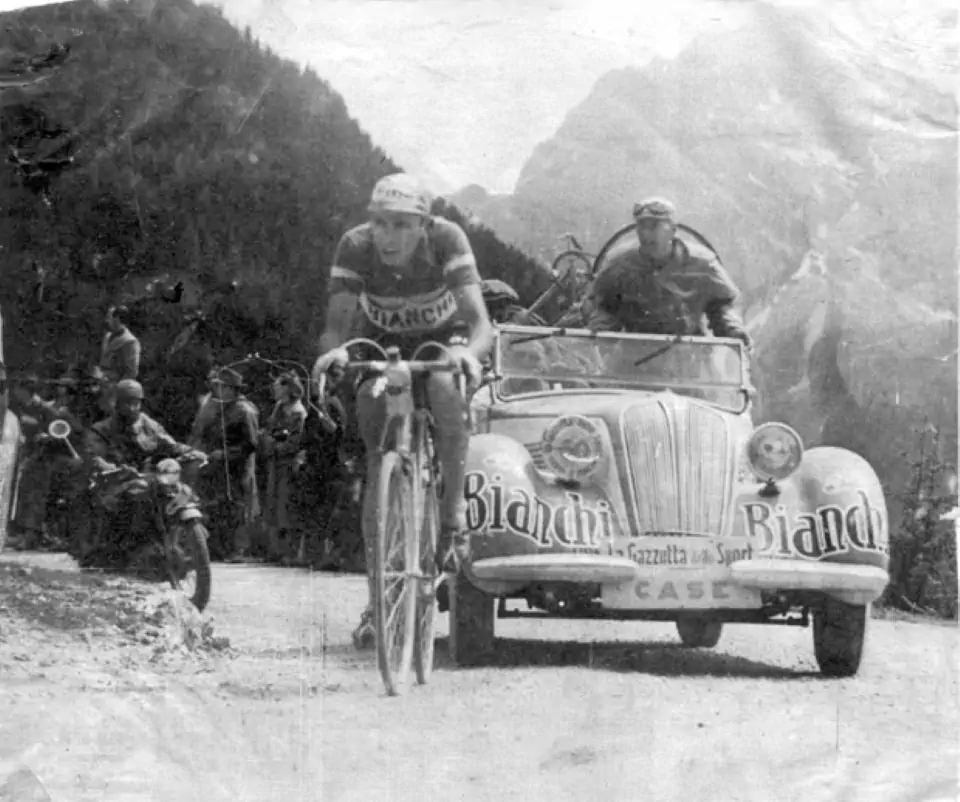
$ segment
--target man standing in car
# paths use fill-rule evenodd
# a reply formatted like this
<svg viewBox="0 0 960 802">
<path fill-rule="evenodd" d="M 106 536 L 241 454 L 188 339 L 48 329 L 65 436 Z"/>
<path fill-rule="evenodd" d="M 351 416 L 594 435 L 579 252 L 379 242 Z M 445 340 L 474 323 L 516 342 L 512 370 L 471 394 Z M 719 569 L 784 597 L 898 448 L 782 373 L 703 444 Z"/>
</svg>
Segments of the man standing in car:
<svg viewBox="0 0 960 802">
<path fill-rule="evenodd" d="M 706 324 L 715 336 L 741 339 L 749 348 L 750 341 L 741 316 L 734 306 L 739 297 L 739 291 L 715 254 L 705 246 L 682 240 L 676 236 L 676 210 L 674 204 L 662 198 L 649 198 L 635 205 L 634 210 L 639 248 L 617 254 L 598 272 L 588 297 L 586 325 L 593 331 L 622 331 L 636 333 L 701 336 L 707 334 Z"/>
</svg>

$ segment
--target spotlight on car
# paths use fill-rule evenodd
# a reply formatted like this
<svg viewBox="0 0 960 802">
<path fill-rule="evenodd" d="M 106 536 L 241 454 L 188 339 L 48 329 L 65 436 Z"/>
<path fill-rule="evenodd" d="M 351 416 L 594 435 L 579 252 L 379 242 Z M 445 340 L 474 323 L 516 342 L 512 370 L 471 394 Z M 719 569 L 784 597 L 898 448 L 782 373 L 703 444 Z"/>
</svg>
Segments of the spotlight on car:
<svg viewBox="0 0 960 802">
<path fill-rule="evenodd" d="M 799 467 L 803 453 L 803 445 L 799 434 L 789 426 L 779 423 L 766 423 L 757 427 L 751 436 L 747 446 L 748 460 L 754 472 L 761 480 L 769 482 L 781 481 L 789 476 Z"/>
</svg>

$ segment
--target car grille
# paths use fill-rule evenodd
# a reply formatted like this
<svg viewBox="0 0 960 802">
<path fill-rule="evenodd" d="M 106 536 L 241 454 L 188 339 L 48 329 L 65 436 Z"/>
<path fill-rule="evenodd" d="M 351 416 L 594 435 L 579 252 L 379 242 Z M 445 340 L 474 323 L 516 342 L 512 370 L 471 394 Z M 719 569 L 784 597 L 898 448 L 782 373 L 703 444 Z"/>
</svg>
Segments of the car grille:
<svg viewBox="0 0 960 802">
<path fill-rule="evenodd" d="M 734 439 L 725 416 L 716 410 L 674 397 L 663 397 L 629 407 L 623 413 L 621 429 L 625 447 L 627 475 L 635 506 L 636 535 L 676 534 L 719 535 L 726 533 L 733 506 L 734 464 Z"/>
</svg>

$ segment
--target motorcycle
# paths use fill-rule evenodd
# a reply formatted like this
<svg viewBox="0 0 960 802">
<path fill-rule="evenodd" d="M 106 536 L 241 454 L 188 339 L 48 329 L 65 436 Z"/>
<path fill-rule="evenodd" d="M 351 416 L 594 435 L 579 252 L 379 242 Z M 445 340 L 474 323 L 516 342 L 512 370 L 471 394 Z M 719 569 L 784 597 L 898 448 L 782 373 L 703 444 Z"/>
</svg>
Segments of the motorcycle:
<svg viewBox="0 0 960 802">
<path fill-rule="evenodd" d="M 79 561 L 84 568 L 102 562 L 120 562 L 129 566 L 140 566 L 144 555 L 152 565 L 157 546 L 162 550 L 164 573 L 174 589 L 185 593 L 201 613 L 209 603 L 212 579 L 207 530 L 199 496 L 182 478 L 182 462 L 199 462 L 198 469 L 208 465 L 206 458 L 195 460 L 164 458 L 154 466 L 149 459 L 141 470 L 128 466 L 93 472 L 85 495 L 91 511 L 89 538 L 81 538 Z M 141 521 L 148 531 L 132 526 L 126 531 L 118 531 L 116 514 L 124 505 L 135 506 L 147 514 Z M 103 501 L 112 495 L 104 491 L 120 488 L 117 508 Z"/>
</svg>

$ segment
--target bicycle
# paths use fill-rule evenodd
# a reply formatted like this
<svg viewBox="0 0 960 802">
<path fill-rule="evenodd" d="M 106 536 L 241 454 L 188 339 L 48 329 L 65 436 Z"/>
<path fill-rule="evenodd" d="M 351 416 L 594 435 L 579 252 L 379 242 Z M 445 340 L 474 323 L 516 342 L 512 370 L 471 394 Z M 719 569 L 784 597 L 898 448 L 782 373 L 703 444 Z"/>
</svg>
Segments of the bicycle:
<svg viewBox="0 0 960 802">
<path fill-rule="evenodd" d="M 421 360 L 417 358 L 426 348 L 435 348 L 452 357 L 451 349 L 438 342 L 425 342 L 415 349 L 410 360 L 401 359 L 399 348 L 384 348 L 367 338 L 357 338 L 342 344 L 347 349 L 366 344 L 383 354 L 383 360 L 350 361 L 348 369 L 373 374 L 376 393 L 386 393 L 386 414 L 378 453 L 382 459 L 378 477 L 368 477 L 366 492 L 377 494 L 377 523 L 372 574 L 374 578 L 374 621 L 378 667 L 389 696 L 398 695 L 407 684 L 412 663 L 418 684 L 427 684 L 433 671 L 437 589 L 442 579 L 436 560 L 439 531 L 439 502 L 442 474 L 435 448 L 435 423 L 426 403 L 422 378 L 431 373 L 458 373 L 459 391 L 466 397 L 465 380 L 460 367 L 452 360 Z M 318 377 L 320 399 L 324 397 L 326 375 Z"/>
</svg>

